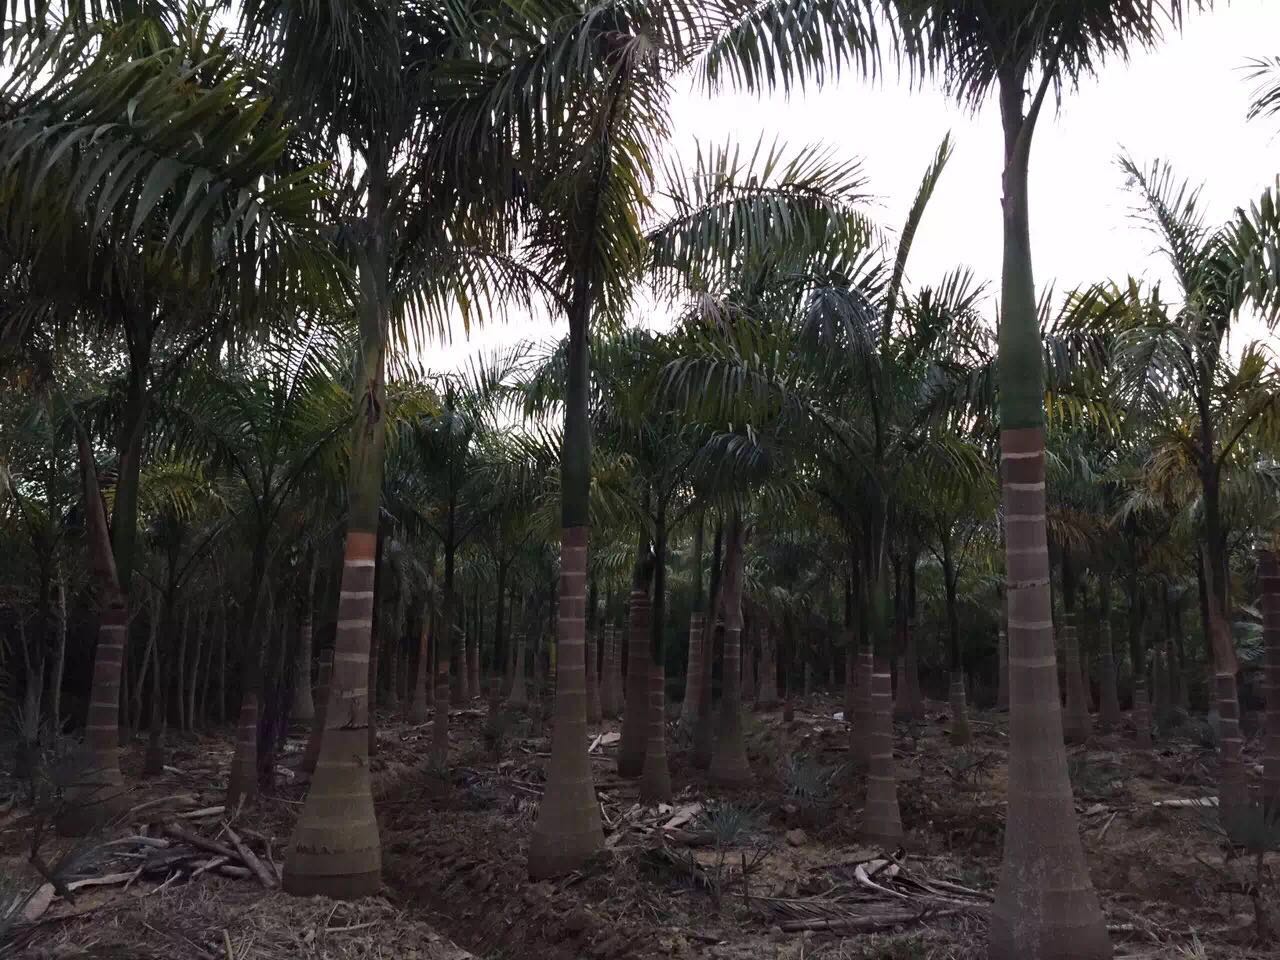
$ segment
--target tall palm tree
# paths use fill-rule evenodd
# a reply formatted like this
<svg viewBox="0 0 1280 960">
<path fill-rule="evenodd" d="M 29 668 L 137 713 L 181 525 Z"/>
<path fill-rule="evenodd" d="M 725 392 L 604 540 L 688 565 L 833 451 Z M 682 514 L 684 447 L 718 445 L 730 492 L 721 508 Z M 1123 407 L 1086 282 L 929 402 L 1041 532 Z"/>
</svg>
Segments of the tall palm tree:
<svg viewBox="0 0 1280 960">
<path fill-rule="evenodd" d="M 999 413 L 1006 543 L 1011 722 L 1009 803 L 1001 881 L 992 920 L 991 956 L 997 960 L 1111 956 L 1105 922 L 1086 870 L 1078 835 L 1061 733 L 1051 610 L 1045 514 L 1044 381 L 1030 238 L 1029 168 L 1033 135 L 1049 93 L 1095 73 L 1103 62 L 1155 44 L 1165 23 L 1177 25 L 1192 0 L 1085 0 L 1069 3 L 1034 0 L 885 0 L 895 16 L 905 57 L 921 74 L 940 73 L 948 90 L 962 103 L 975 108 L 995 92 L 1003 125 L 1003 267 L 999 337 Z"/>
</svg>

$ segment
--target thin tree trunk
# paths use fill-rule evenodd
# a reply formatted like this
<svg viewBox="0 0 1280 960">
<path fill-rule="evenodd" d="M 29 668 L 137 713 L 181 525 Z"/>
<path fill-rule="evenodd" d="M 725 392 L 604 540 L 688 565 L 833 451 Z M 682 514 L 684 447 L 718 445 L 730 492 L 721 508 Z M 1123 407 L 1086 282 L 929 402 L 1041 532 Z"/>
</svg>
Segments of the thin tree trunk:
<svg viewBox="0 0 1280 960">
<path fill-rule="evenodd" d="M 770 622 L 764 620 L 761 625 L 759 634 L 761 655 L 757 702 L 760 709 L 771 709 L 777 706 L 779 701 L 777 677 L 777 647 L 776 634 Z"/>
<path fill-rule="evenodd" d="M 702 593 L 702 558 L 704 542 L 704 518 L 700 513 L 695 531 L 693 547 L 694 585 L 688 644 L 684 697 L 681 705 L 680 728 L 682 735 L 692 741 L 697 715 L 698 698 L 701 688 L 704 665 L 702 625 L 705 618 Z"/>
<path fill-rule="evenodd" d="M 189 633 L 191 605 L 187 603 L 184 607 L 182 622 L 178 639 L 178 656 L 172 686 L 174 701 L 173 721 L 180 732 L 185 730 L 185 710 L 187 653 L 189 645 Z"/>
<path fill-rule="evenodd" d="M 753 775 L 748 762 L 742 730 L 741 672 L 742 586 L 746 532 L 741 517 L 735 512 L 729 523 L 723 584 L 724 635 L 722 663 L 722 692 L 715 745 L 708 776 L 713 783 L 725 785 L 744 785 L 753 781 Z"/>
<path fill-rule="evenodd" d="M 431 634 L 432 626 L 431 613 L 424 609 L 422 627 L 419 637 L 417 661 L 410 707 L 410 721 L 416 724 L 423 724 L 427 721 L 428 709 L 434 698 L 434 691 L 432 685 L 431 657 L 432 651 Z"/>
<path fill-rule="evenodd" d="M 63 728 L 61 705 L 61 697 L 66 658 L 67 628 L 67 613 L 65 580 L 60 568 L 56 577 L 57 626 L 55 660 L 51 682 L 51 717 L 53 721 L 53 732 L 55 736 L 61 735 Z"/>
<path fill-rule="evenodd" d="M 193 731 L 196 725 L 195 714 L 196 710 L 197 686 L 206 630 L 206 617 L 197 611 L 195 618 L 194 645 L 191 658 L 191 668 L 186 688 L 187 702 L 185 706 L 185 727 L 188 732 Z"/>
<path fill-rule="evenodd" d="M 713 685 L 716 645 L 717 625 L 721 618 L 722 600 L 722 589 L 723 522 L 718 520 L 713 541 L 709 595 L 708 616 L 703 624 L 702 635 L 703 665 L 693 740 L 693 764 L 696 769 L 708 770 L 713 757 L 714 735 Z"/>
<path fill-rule="evenodd" d="M 294 684 L 291 716 L 294 721 L 301 723 L 311 723 L 315 717 L 315 705 L 312 691 L 313 627 L 317 565 L 314 550 L 308 550 L 308 579 L 300 616 L 298 649 L 294 673 Z"/>
<path fill-rule="evenodd" d="M 672 789 L 665 740 L 666 727 L 665 704 L 665 630 L 667 539 L 665 513 L 665 505 L 659 497 L 655 518 L 653 597 L 649 651 L 648 706 L 646 714 L 646 743 L 639 792 L 640 802 L 651 805 L 671 801 Z"/>
<path fill-rule="evenodd" d="M 958 613 L 957 588 L 958 573 L 955 567 L 949 530 L 942 537 L 942 554 L 946 611 L 948 626 L 950 661 L 950 679 L 949 696 L 952 718 L 951 740 L 954 746 L 966 746 L 973 740 L 967 710 L 965 679 Z"/>
<path fill-rule="evenodd" d="M 1067 768 L 1054 646 L 1045 506 L 1044 378 L 1029 231 L 1028 174 L 1030 145 L 1036 114 L 1024 115 L 1025 68 L 1011 63 L 1000 67 L 999 88 L 1005 139 L 1004 202 L 1004 253 L 999 355 L 1002 492 L 1005 511 L 1010 677 L 1009 768 L 1008 804 L 1001 877 L 990 920 L 989 955 L 992 960 L 1098 960 L 1113 956 L 1106 925 L 1085 864 Z M 1037 111 L 1048 85 L 1041 87 L 1032 111 Z"/>
<path fill-rule="evenodd" d="M 1117 674 L 1111 622 L 1111 580 L 1109 574 L 1103 574 L 1099 594 L 1099 631 L 1100 691 L 1099 720 L 1103 730 L 1112 730 L 1123 722 L 1118 693 Z"/>
<path fill-rule="evenodd" d="M 515 641 L 516 659 L 513 675 L 511 691 L 508 698 L 508 705 L 515 709 L 526 709 L 529 704 L 526 682 L 526 635 L 521 631 L 517 636 Z"/>
</svg>

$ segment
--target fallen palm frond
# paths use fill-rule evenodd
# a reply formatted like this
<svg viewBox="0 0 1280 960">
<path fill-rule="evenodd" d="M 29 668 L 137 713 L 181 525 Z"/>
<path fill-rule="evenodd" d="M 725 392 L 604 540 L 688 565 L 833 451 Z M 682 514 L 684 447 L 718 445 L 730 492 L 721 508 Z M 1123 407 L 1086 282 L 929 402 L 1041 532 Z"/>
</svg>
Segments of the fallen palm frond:
<svg viewBox="0 0 1280 960">
<path fill-rule="evenodd" d="M 830 877 L 831 887 L 820 895 L 803 898 L 756 897 L 754 903 L 784 931 L 870 932 L 925 923 L 934 920 L 959 916 L 985 917 L 992 900 L 990 895 L 944 879 L 931 878 L 919 871 L 907 871 L 900 852 L 869 860 L 837 864 L 820 871 Z"/>
</svg>

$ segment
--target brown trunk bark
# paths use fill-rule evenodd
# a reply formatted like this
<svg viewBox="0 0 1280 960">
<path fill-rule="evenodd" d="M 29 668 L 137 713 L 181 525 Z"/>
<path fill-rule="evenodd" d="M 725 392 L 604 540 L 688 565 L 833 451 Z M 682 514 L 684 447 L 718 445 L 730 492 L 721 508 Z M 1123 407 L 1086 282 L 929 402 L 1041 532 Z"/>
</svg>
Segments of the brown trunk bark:
<svg viewBox="0 0 1280 960">
<path fill-rule="evenodd" d="M 333 662 L 333 650 L 327 649 L 322 652 L 319 663 L 318 680 L 316 692 L 316 708 L 310 733 L 302 761 L 301 770 L 309 775 L 313 775 L 319 758 L 331 681 Z"/>
<path fill-rule="evenodd" d="M 1119 701 L 1117 674 L 1109 612 L 1104 609 L 1099 635 L 1100 679 L 1100 701 L 1099 710 L 1100 726 L 1105 730 L 1110 730 L 1119 726 L 1122 721 L 1122 714 Z"/>
<path fill-rule="evenodd" d="M 86 533 L 98 621 L 97 637 L 84 742 L 89 756 L 88 768 L 79 776 L 80 785 L 68 793 L 66 813 L 58 819 L 59 832 L 81 836 L 115 813 L 123 810 L 125 804 L 123 779 L 119 764 L 120 731 L 121 671 L 125 660 L 129 609 L 118 579 L 92 448 L 87 433 L 77 424 L 77 449 L 86 518 Z"/>
<path fill-rule="evenodd" d="M 1006 712 L 1009 708 L 1009 653 L 1007 629 L 1007 594 L 1002 594 L 1002 608 L 998 633 L 998 677 L 997 710 Z"/>
<path fill-rule="evenodd" d="M 893 844 L 900 840 L 903 834 L 896 785 L 896 776 L 893 753 L 893 732 L 891 678 L 887 661 L 881 660 L 875 663 L 871 687 L 872 725 L 869 738 L 869 756 L 863 833 L 870 840 L 880 843 Z"/>
<path fill-rule="evenodd" d="M 643 770 L 647 734 L 651 656 L 650 651 L 650 599 L 647 590 L 633 589 L 630 599 L 630 623 L 624 712 L 617 764 L 618 775 L 627 778 L 638 778 Z"/>
<path fill-rule="evenodd" d="M 649 805 L 668 802 L 672 799 L 672 787 L 665 745 L 665 672 L 663 664 L 649 662 L 647 722 L 645 752 L 639 788 L 639 798 L 641 803 Z"/>
<path fill-rule="evenodd" d="M 730 524 L 722 587 L 724 594 L 723 606 L 725 621 L 722 663 L 722 692 L 716 740 L 708 775 L 712 783 L 727 785 L 746 785 L 753 779 L 746 752 L 742 728 L 741 671 L 742 587 L 745 541 L 745 531 L 740 517 L 735 514 Z"/>
<path fill-rule="evenodd" d="M 872 692 L 874 672 L 874 652 L 867 647 L 857 653 L 857 688 L 855 694 L 854 721 L 850 729 L 850 750 L 855 764 L 865 768 L 870 758 L 870 747 L 873 721 Z"/>
<path fill-rule="evenodd" d="M 952 671 L 950 682 L 950 703 L 952 718 L 951 741 L 954 746 L 966 746 L 972 742 L 972 734 L 967 712 L 967 703 L 964 671 Z"/>
<path fill-rule="evenodd" d="M 619 648 L 619 633 L 616 627 L 610 626 L 605 629 L 605 644 L 603 669 L 602 703 L 602 714 L 609 719 L 617 719 L 622 714 L 622 703 L 621 652 Z"/>
<path fill-rule="evenodd" d="M 695 769 L 706 770 L 710 768 L 714 750 L 716 716 L 714 708 L 713 695 L 716 629 L 714 619 L 702 623 L 703 668 L 701 675 L 701 687 L 698 695 L 697 710 L 693 735 L 693 765 Z"/>
<path fill-rule="evenodd" d="M 702 626 L 705 615 L 699 611 L 691 612 L 688 647 L 688 653 L 684 697 L 681 707 L 680 728 L 682 734 L 692 739 L 697 720 L 698 702 L 702 684 L 703 652 Z"/>
<path fill-rule="evenodd" d="M 410 721 L 416 724 L 426 723 L 429 708 L 434 698 L 434 691 L 432 686 L 431 657 L 432 648 L 431 639 L 431 619 L 429 615 L 424 614 L 424 621 L 419 637 L 417 662 L 410 707 Z"/>
<path fill-rule="evenodd" d="M 1066 760 L 1053 633 L 1045 507 L 1044 433 L 1039 427 L 1003 430 L 1001 438 L 1003 496 L 1005 511 L 1010 678 L 1009 771 L 1008 808 L 1000 885 L 992 914 L 992 957 L 1004 960 L 1110 957 L 1111 950 L 1082 851 Z"/>
<path fill-rule="evenodd" d="M 1219 805 L 1221 820 L 1230 832 L 1233 825 L 1238 823 L 1249 802 L 1245 771 L 1242 759 L 1243 742 L 1239 722 L 1239 705 L 1234 673 L 1220 672 L 1215 675 L 1215 694 L 1219 716 Z"/>
<path fill-rule="evenodd" d="M 776 648 L 776 639 L 768 623 L 762 625 L 759 636 L 761 656 L 758 695 L 758 705 L 763 709 L 770 709 L 776 707 L 779 701 L 777 679 Z"/>
<path fill-rule="evenodd" d="M 597 650 L 596 635 L 588 632 L 586 640 L 586 672 L 585 676 L 587 691 L 587 720 L 589 724 L 599 725 L 603 718 L 603 712 L 597 673 Z"/>
<path fill-rule="evenodd" d="M 333 660 L 319 754 L 312 783 L 292 837 L 284 871 L 284 890 L 295 895 L 324 895 L 354 898 L 374 893 L 381 886 L 381 851 L 368 775 L 368 744 L 373 692 L 369 686 L 370 663 L 375 645 L 372 626 L 378 534 L 350 529 L 346 539 Z"/>
<path fill-rule="evenodd" d="M 1145 678 L 1139 674 L 1135 674 L 1134 681 L 1132 716 L 1135 731 L 1135 739 L 1136 747 L 1140 750 L 1149 750 L 1153 748 L 1151 710 Z"/>
<path fill-rule="evenodd" d="M 524 633 L 517 634 L 515 645 L 516 657 L 511 688 L 507 703 L 513 708 L 522 710 L 528 708 L 529 702 L 525 676 L 526 670 L 526 639 Z"/>
<path fill-rule="evenodd" d="M 1265 648 L 1264 681 L 1266 700 L 1266 724 L 1264 736 L 1262 798 L 1264 809 L 1270 817 L 1280 814 L 1280 556 L 1268 549 L 1259 554 L 1259 583 L 1261 590 Z"/>
<path fill-rule="evenodd" d="M 588 530 L 585 526 L 564 528 L 562 535 L 554 716 L 551 751 L 544 794 L 529 847 L 529 874 L 534 881 L 560 875 L 580 867 L 604 845 L 600 811 L 593 784 L 591 764 L 587 751 L 585 672 L 585 627 Z"/>
<path fill-rule="evenodd" d="M 1079 655 L 1078 641 L 1074 610 L 1064 614 L 1063 643 L 1066 665 L 1067 703 L 1063 720 L 1064 740 L 1069 743 L 1081 743 L 1087 740 L 1090 730 L 1090 722 L 1086 704 Z"/>
</svg>

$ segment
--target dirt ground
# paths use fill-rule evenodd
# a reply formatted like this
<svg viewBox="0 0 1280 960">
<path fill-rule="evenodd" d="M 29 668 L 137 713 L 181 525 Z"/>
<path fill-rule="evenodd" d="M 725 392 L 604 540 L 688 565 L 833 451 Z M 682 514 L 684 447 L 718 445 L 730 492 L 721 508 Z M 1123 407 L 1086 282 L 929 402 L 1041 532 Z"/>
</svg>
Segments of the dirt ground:
<svg viewBox="0 0 1280 960">
<path fill-rule="evenodd" d="M 385 896 L 355 903 L 291 899 L 251 878 L 180 874 L 86 888 L 70 902 L 57 897 L 37 921 L 20 928 L 9 955 L 37 958 L 196 958 L 212 960 L 281 960 L 286 957 L 553 960 L 647 958 L 963 960 L 985 956 L 986 909 L 996 885 L 1003 827 L 1006 720 L 992 713 L 974 716 L 975 744 L 961 752 L 948 743 L 946 709 L 933 703 L 923 727 L 899 724 L 896 739 L 902 815 L 908 835 L 900 850 L 885 850 L 859 842 L 862 778 L 844 767 L 847 733 L 836 700 L 819 697 L 800 705 L 790 723 L 777 711 L 751 713 L 745 726 L 757 785 L 737 793 L 708 789 L 704 776 L 690 767 L 673 724 L 671 765 L 676 797 L 668 807 L 644 810 L 636 801 L 636 785 L 613 774 L 616 722 L 594 731 L 592 757 L 606 825 L 607 850 L 584 870 L 553 883 L 530 884 L 525 874 L 525 853 L 543 783 L 549 731 L 526 715 L 505 717 L 494 729 L 481 708 L 455 711 L 451 718 L 451 761 L 446 772 L 426 764 L 431 730 L 383 714 L 373 771 L 384 853 Z M 1120 958 L 1274 958 L 1277 944 L 1259 940 L 1255 909 L 1277 916 L 1275 854 L 1269 860 L 1259 898 L 1255 862 L 1227 858 L 1213 811 L 1163 803 L 1213 795 L 1213 753 L 1192 724 L 1145 755 L 1131 749 L 1124 730 L 1070 750 L 1070 760 L 1086 854 Z M 164 776 L 140 787 L 140 798 L 166 798 L 186 813 L 220 805 L 232 745 L 227 737 L 179 738 Z M 279 864 L 305 788 L 299 777 L 286 775 L 304 746 L 301 734 L 287 744 L 278 792 L 231 820 L 267 864 Z M 32 833 L 19 804 L 0 816 L 0 875 L 39 882 L 26 860 Z M 197 833 L 218 838 L 225 812 L 185 820 Z M 82 867 L 87 878 L 118 870 L 100 857 Z M 141 743 L 126 751 L 126 774 L 138 775 Z M 0 780 L 0 810 L 12 783 Z"/>
</svg>

